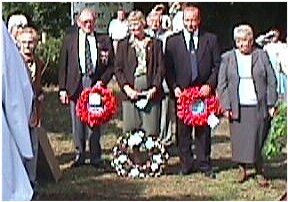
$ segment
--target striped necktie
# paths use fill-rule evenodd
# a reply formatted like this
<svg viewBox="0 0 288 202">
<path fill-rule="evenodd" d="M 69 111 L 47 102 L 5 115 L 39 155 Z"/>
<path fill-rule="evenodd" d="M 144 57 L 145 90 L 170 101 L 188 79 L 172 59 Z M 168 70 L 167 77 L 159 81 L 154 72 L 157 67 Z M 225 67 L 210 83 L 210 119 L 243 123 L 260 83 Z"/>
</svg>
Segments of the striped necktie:
<svg viewBox="0 0 288 202">
<path fill-rule="evenodd" d="M 86 33 L 85 42 L 85 73 L 90 76 L 93 74 L 93 68 L 94 70 L 91 56 L 90 45 L 88 39 L 87 35 L 88 36 Z"/>
</svg>

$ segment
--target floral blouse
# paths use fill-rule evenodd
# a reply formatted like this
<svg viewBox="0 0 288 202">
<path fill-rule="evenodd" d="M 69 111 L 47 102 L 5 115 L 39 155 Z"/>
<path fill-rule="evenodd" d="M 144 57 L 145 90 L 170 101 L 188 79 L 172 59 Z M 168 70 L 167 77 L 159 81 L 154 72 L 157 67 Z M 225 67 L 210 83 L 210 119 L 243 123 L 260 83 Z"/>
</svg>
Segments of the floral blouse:
<svg viewBox="0 0 288 202">
<path fill-rule="evenodd" d="M 148 43 L 151 39 L 151 38 L 146 36 L 144 40 L 139 40 L 132 35 L 129 40 L 130 44 L 131 42 L 131 47 L 135 48 L 137 60 L 138 61 L 138 65 L 135 70 L 134 75 L 136 77 L 143 76 L 141 75 L 146 75 L 147 71 L 146 56 L 146 48 Z"/>
</svg>

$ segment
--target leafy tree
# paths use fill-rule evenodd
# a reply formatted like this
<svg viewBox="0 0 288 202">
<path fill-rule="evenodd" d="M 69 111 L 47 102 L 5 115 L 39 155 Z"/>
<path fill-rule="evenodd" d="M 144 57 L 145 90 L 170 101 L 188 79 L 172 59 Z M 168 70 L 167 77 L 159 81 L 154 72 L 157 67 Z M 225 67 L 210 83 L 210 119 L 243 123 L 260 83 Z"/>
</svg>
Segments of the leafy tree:
<svg viewBox="0 0 288 202">
<path fill-rule="evenodd" d="M 48 36 L 56 37 L 60 37 L 64 33 L 65 29 L 69 26 L 70 22 L 70 7 L 71 3 L 67 3 L 45 2 L 2 2 L 2 16 L 7 23 L 9 17 L 13 14 L 17 13 L 21 13 L 25 15 L 28 19 L 30 24 L 36 27 L 40 32 L 44 32 L 48 33 Z"/>
</svg>

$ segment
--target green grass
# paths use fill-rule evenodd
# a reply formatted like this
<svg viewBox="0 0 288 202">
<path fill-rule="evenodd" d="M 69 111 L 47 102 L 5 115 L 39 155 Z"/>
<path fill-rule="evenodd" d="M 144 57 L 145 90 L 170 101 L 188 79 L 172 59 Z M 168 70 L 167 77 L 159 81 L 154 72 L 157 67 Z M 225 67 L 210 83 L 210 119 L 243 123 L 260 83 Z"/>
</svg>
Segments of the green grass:
<svg viewBox="0 0 288 202">
<path fill-rule="evenodd" d="M 217 170 L 217 179 L 212 179 L 206 178 L 202 173 L 196 173 L 186 176 L 180 176 L 177 174 L 179 170 L 179 159 L 177 155 L 177 147 L 174 145 L 168 150 L 171 156 L 165 169 L 165 175 L 156 178 L 136 179 L 130 179 L 118 177 L 110 167 L 111 149 L 115 144 L 117 139 L 121 134 L 121 129 L 120 110 L 113 120 L 102 127 L 102 135 L 101 142 L 103 149 L 103 157 L 105 161 L 105 168 L 101 170 L 92 167 L 88 165 L 78 168 L 70 168 L 73 158 L 73 145 L 71 137 L 71 121 L 68 107 L 61 106 L 56 91 L 49 89 L 46 95 L 43 126 L 48 132 L 48 136 L 60 166 L 63 176 L 57 183 L 50 181 L 41 181 L 39 189 L 39 200 L 137 200 L 244 200 L 277 200 L 285 191 L 287 186 L 286 181 L 287 176 L 286 171 L 287 165 L 286 152 L 280 157 L 266 163 L 270 180 L 270 186 L 267 188 L 261 188 L 253 177 L 243 184 L 234 183 L 234 178 L 237 173 L 237 169 L 234 164 L 230 161 L 231 155 L 229 131 L 225 121 L 213 132 L 212 141 L 212 162 Z M 249 172 L 253 172 L 252 168 Z"/>
</svg>

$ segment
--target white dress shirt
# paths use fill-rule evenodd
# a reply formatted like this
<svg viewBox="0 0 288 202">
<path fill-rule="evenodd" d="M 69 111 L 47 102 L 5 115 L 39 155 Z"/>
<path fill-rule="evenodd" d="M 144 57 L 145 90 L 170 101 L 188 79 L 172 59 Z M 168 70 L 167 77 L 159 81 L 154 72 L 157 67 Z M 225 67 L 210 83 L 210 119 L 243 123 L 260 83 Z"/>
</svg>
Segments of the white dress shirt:
<svg viewBox="0 0 288 202">
<path fill-rule="evenodd" d="M 182 30 L 184 31 L 184 36 L 187 49 L 188 51 L 189 49 L 189 45 L 190 39 L 191 35 L 190 37 L 190 32 L 187 31 L 187 29 Z M 198 42 L 199 38 L 198 36 L 199 30 L 198 28 L 195 32 L 194 30 L 193 37 L 195 50 L 197 50 L 198 46 Z"/>
<path fill-rule="evenodd" d="M 85 43 L 86 33 L 84 33 L 80 28 L 79 31 L 79 59 L 80 63 L 81 71 L 83 74 L 86 73 L 85 62 Z M 97 66 L 96 67 L 97 62 L 97 52 L 96 39 L 94 34 L 92 35 L 88 35 L 87 37 L 90 47 L 91 58 L 92 60 L 93 66 L 96 70 Z M 95 69 L 94 71 L 96 71 Z"/>
</svg>

